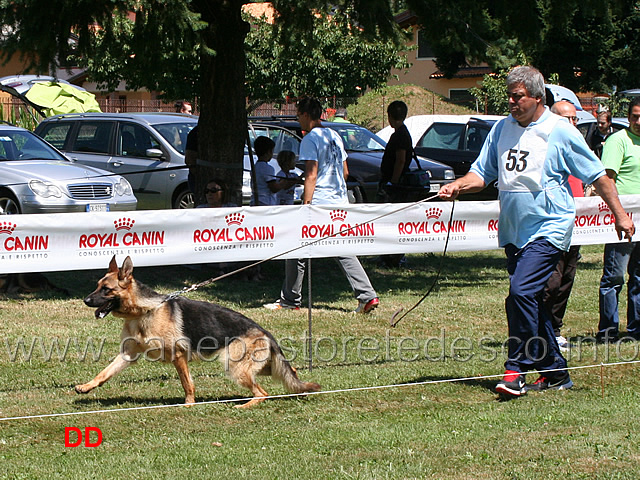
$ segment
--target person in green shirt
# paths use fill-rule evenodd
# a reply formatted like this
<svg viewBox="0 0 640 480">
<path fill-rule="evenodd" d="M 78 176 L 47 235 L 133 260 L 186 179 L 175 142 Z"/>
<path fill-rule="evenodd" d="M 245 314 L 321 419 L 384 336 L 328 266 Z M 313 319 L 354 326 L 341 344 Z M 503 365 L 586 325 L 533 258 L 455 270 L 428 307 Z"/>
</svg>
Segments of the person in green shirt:
<svg viewBox="0 0 640 480">
<path fill-rule="evenodd" d="M 619 336 L 619 322 L 618 305 L 619 295 L 625 282 L 624 275 L 627 270 L 628 277 L 627 336 L 640 341 L 640 242 L 624 242 L 605 245 L 603 273 L 599 289 L 599 323 L 596 339 L 604 343 L 617 341 Z M 619 194 L 640 194 L 640 97 L 635 97 L 630 104 L 628 113 L 629 127 L 609 136 L 603 148 L 602 161 L 608 176 L 614 180 Z"/>
</svg>

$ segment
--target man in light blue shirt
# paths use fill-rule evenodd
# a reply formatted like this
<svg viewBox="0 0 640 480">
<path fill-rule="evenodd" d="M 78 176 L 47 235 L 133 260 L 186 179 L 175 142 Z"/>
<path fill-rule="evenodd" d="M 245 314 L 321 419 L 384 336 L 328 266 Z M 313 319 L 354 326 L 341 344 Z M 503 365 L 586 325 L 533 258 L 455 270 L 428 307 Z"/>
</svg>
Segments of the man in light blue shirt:
<svg viewBox="0 0 640 480">
<path fill-rule="evenodd" d="M 509 294 L 505 302 L 509 331 L 508 352 L 505 375 L 495 388 L 503 397 L 517 397 L 531 390 L 566 389 L 574 386 L 566 369 L 567 364 L 558 347 L 549 315 L 543 305 L 543 292 L 548 279 L 554 270 L 561 252 L 568 250 L 575 216 L 575 206 L 568 184 L 568 175 L 573 175 L 586 183 L 593 183 L 597 191 L 609 206 L 615 218 L 615 227 L 619 237 L 631 238 L 635 231 L 633 223 L 623 210 L 612 182 L 606 175 L 602 166 L 577 130 L 561 117 L 550 112 L 545 106 L 545 88 L 543 75 L 535 67 L 515 67 L 506 78 L 510 115 L 496 124 L 487 138 L 478 158 L 466 175 L 442 187 L 439 194 L 442 199 L 454 200 L 459 194 L 476 192 L 497 179 L 500 194 L 499 245 L 505 248 L 510 284 Z M 525 373 L 530 370 L 542 371 L 540 377 L 531 385 L 525 384 Z"/>
</svg>

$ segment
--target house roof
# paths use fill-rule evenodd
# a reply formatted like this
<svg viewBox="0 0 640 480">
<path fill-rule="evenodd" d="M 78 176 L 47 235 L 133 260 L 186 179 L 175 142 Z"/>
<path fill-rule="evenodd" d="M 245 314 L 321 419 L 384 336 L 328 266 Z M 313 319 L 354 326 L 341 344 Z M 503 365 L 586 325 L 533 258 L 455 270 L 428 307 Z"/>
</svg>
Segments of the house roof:
<svg viewBox="0 0 640 480">
<path fill-rule="evenodd" d="M 401 28 L 405 28 L 409 26 L 416 25 L 417 23 L 417 18 L 416 14 L 409 10 L 400 13 L 395 16 L 394 19 L 398 24 Z"/>
<path fill-rule="evenodd" d="M 488 66 L 466 66 L 461 68 L 454 74 L 452 78 L 462 78 L 481 77 L 492 73 L 492 69 Z M 445 74 L 439 70 L 438 70 L 429 76 L 430 79 L 440 79 L 445 78 Z"/>
<path fill-rule="evenodd" d="M 267 23 L 273 24 L 276 15 L 276 11 L 272 3 L 268 2 L 263 3 L 250 3 L 242 5 L 242 9 L 245 13 L 249 13 L 253 18 L 259 18 L 265 15 Z"/>
</svg>

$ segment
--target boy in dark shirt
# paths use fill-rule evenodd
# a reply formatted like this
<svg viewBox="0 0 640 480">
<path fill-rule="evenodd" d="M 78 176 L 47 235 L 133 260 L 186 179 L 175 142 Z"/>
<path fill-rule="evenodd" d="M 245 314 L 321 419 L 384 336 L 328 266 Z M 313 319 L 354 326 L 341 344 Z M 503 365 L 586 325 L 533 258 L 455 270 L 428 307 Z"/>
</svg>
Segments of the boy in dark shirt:
<svg viewBox="0 0 640 480">
<path fill-rule="evenodd" d="M 389 104 L 387 109 L 389 125 L 394 128 L 394 132 L 387 143 L 381 164 L 381 175 L 379 187 L 379 200 L 381 201 L 397 203 L 405 200 L 401 188 L 392 188 L 399 182 L 401 175 L 408 170 L 412 158 L 413 148 L 411 136 L 404 122 L 408 112 L 408 107 L 403 101 L 394 101 Z"/>
<path fill-rule="evenodd" d="M 412 138 L 404 122 L 408 112 L 408 106 L 402 101 L 397 100 L 390 103 L 387 109 L 388 123 L 395 130 L 385 148 L 380 168 L 381 174 L 377 197 L 378 202 L 400 203 L 407 201 L 406 191 L 397 185 L 402 175 L 408 170 L 412 159 L 413 151 Z M 403 254 L 382 255 L 379 260 L 388 267 L 400 267 L 405 265 L 405 258 Z"/>
</svg>

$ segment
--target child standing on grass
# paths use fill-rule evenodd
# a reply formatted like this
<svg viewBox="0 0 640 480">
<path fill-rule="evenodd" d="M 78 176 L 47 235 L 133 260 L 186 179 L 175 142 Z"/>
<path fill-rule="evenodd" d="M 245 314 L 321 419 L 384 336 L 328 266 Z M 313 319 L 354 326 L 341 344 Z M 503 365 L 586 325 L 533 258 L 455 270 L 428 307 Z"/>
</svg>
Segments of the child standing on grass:
<svg viewBox="0 0 640 480">
<path fill-rule="evenodd" d="M 283 178 L 290 179 L 295 182 L 290 187 L 280 190 L 277 194 L 277 204 L 282 205 L 293 205 L 294 201 L 295 186 L 299 180 L 299 178 L 293 170 L 295 168 L 296 156 L 295 152 L 288 150 L 283 150 L 278 153 L 277 161 L 281 171 L 278 176 Z"/>
<path fill-rule="evenodd" d="M 295 184 L 292 180 L 276 178 L 274 168 L 268 163 L 272 159 L 275 143 L 269 137 L 263 136 L 259 136 L 254 143 L 254 149 L 258 160 L 255 166 L 255 170 L 258 199 L 258 205 L 277 205 L 278 201 L 276 193 L 287 188 Z"/>
</svg>

